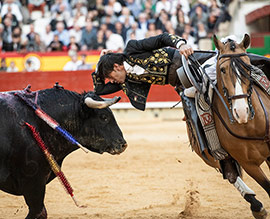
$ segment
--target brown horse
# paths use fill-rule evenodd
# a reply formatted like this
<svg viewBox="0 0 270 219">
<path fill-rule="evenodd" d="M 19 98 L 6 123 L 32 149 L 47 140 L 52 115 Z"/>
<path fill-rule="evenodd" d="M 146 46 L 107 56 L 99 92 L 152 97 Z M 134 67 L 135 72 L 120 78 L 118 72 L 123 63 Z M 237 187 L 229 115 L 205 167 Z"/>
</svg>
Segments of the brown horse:
<svg viewBox="0 0 270 219">
<path fill-rule="evenodd" d="M 217 88 L 223 99 L 223 101 L 215 93 L 213 98 L 212 109 L 214 112 L 214 119 L 218 136 L 221 144 L 230 155 L 268 194 L 270 197 L 270 181 L 259 166 L 265 161 L 269 167 L 270 157 L 270 128 L 269 120 L 270 96 L 256 83 L 255 83 L 251 74 L 256 68 L 251 65 L 249 57 L 247 56 L 246 49 L 250 43 L 250 37 L 246 34 L 240 45 L 234 41 L 230 41 L 224 44 L 214 36 L 214 43 L 219 52 L 216 69 L 217 71 Z M 239 175 L 234 182 L 231 182 L 238 190 L 246 201 L 250 203 L 250 207 L 255 218 L 266 218 L 267 212 L 263 207 L 262 203 L 255 198 L 255 194 L 242 180 Z M 192 127 L 187 123 L 188 132 L 191 145 L 195 151 L 208 165 L 221 170 L 218 162 L 212 158 L 207 152 L 205 157 L 200 153 L 198 145 L 192 133 Z M 270 84 L 267 78 L 262 77 L 266 85 L 270 86 Z"/>
<path fill-rule="evenodd" d="M 269 117 L 270 101 L 270 96 L 257 85 L 251 76 L 251 72 L 254 71 L 254 66 L 251 65 L 250 60 L 247 55 L 246 50 L 250 43 L 250 37 L 246 34 L 240 45 L 234 41 L 230 41 L 225 44 L 221 43 L 214 35 L 214 43 L 219 52 L 216 69 L 217 71 L 217 87 L 220 93 L 224 95 L 224 99 L 230 111 L 226 110 L 220 99 L 214 96 L 213 103 L 213 110 L 218 113 L 214 114 L 215 123 L 220 142 L 223 147 L 254 180 L 270 195 L 270 182 L 260 167 L 264 161 L 269 165 L 270 149 Z M 260 202 L 254 198 L 255 194 L 250 194 L 242 194 L 247 201 L 250 202 L 253 215 L 257 218 L 266 218 L 266 212 Z M 264 80 L 269 83 L 265 77 Z"/>
</svg>

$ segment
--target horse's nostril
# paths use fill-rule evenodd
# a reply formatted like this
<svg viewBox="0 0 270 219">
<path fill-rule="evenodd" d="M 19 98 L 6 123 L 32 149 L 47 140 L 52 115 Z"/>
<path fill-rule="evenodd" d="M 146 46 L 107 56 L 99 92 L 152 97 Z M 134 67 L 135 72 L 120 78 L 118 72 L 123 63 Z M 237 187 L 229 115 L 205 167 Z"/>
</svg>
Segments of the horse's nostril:
<svg viewBox="0 0 270 219">
<path fill-rule="evenodd" d="M 239 116 L 237 112 L 236 108 L 234 108 L 234 111 L 237 118 L 239 118 Z"/>
</svg>

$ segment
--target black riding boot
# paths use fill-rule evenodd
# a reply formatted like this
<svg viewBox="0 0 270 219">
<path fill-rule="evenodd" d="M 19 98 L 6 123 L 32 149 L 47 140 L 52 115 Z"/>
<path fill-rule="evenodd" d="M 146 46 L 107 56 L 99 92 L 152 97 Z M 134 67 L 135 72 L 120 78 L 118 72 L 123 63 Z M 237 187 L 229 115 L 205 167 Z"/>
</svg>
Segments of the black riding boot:
<svg viewBox="0 0 270 219">
<path fill-rule="evenodd" d="M 204 151 L 208 149 L 207 144 L 206 137 L 204 133 L 203 128 L 202 126 L 196 110 L 195 101 L 195 99 L 186 97 L 183 92 L 179 95 L 181 95 L 181 98 L 185 115 L 186 117 L 186 121 L 188 125 L 190 124 L 193 134 L 194 134 L 201 151 L 202 155 L 204 155 Z"/>
</svg>

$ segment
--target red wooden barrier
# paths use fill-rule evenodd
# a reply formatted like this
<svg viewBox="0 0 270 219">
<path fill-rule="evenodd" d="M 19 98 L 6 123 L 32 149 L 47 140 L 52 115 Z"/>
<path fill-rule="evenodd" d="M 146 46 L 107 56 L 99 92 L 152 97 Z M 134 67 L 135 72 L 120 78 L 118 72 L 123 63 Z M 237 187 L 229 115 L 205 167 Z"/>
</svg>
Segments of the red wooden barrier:
<svg viewBox="0 0 270 219">
<path fill-rule="evenodd" d="M 81 93 L 81 92 L 93 90 L 93 84 L 91 76 L 91 71 L 71 71 L 70 72 L 64 71 L 37 72 L 28 72 L 6 73 L 0 73 L 0 91 L 20 90 L 25 88 L 29 84 L 31 84 L 31 88 L 33 91 L 43 89 L 50 88 L 57 82 L 65 88 L 71 90 Z M 162 86 L 158 85 L 153 85 L 150 90 L 150 92 L 147 101 L 150 102 L 156 102 L 179 101 L 179 97 L 174 90 L 174 88 L 169 85 Z M 105 97 L 111 97 L 117 95 L 122 97 L 121 102 L 129 102 L 125 94 L 121 91 L 120 91 L 112 95 L 108 95 Z"/>
</svg>

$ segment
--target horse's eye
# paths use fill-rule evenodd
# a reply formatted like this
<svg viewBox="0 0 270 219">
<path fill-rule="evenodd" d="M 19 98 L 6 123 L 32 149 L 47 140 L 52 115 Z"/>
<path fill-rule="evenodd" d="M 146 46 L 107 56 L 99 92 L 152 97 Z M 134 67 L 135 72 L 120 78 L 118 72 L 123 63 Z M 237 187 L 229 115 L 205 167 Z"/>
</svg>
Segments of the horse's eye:
<svg viewBox="0 0 270 219">
<path fill-rule="evenodd" d="M 225 68 L 223 67 L 220 69 L 223 74 L 227 73 L 226 72 Z"/>
</svg>

